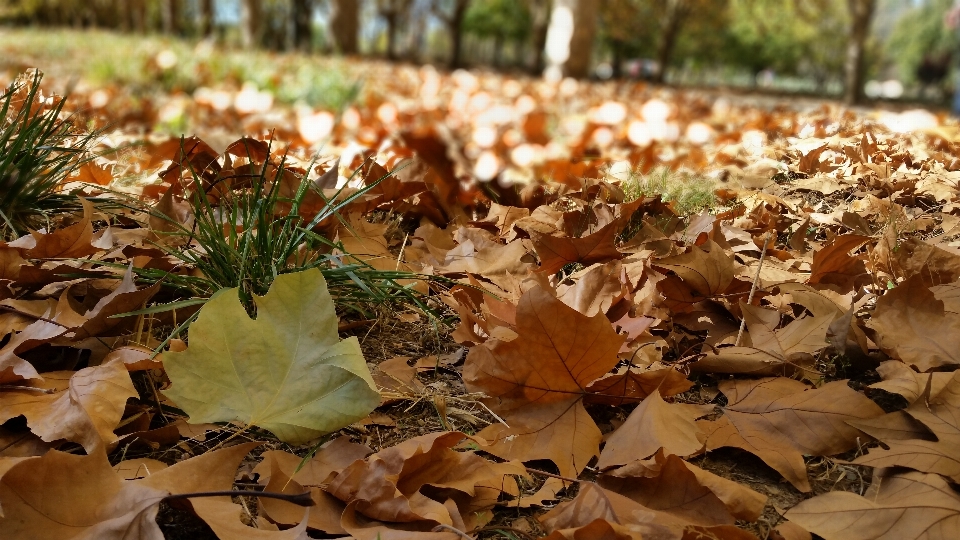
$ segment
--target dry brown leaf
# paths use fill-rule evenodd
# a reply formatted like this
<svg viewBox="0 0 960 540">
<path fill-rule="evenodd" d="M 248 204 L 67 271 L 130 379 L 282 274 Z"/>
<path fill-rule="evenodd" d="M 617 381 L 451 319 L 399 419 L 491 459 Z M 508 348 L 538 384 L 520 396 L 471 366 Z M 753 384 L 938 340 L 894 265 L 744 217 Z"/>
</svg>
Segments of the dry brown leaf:
<svg viewBox="0 0 960 540">
<path fill-rule="evenodd" d="M 296 496 L 309 490 L 314 503 L 310 510 L 307 522 L 308 528 L 330 534 L 346 534 L 340 523 L 345 505 L 339 500 L 317 487 L 306 488 L 285 474 L 277 460 L 277 454 L 284 454 L 278 451 L 269 451 L 274 455 L 264 457 L 258 469 L 265 465 L 270 469 L 269 481 L 264 488 L 264 492 L 282 493 Z M 262 514 L 274 523 L 286 526 L 292 526 L 301 522 L 304 513 L 302 507 L 289 502 L 270 498 L 260 498 L 259 503 Z"/>
<path fill-rule="evenodd" d="M 645 477 L 602 476 L 598 482 L 604 488 L 624 496 L 650 509 L 664 512 L 698 525 L 706 526 L 734 524 L 735 520 L 724 503 L 708 488 L 700 483 L 684 461 L 675 455 L 668 455 L 664 458 L 664 453 L 658 452 L 655 457 L 659 469 L 657 475 Z"/>
<path fill-rule="evenodd" d="M 127 399 L 138 396 L 125 366 L 118 358 L 100 366 L 84 368 L 76 372 L 60 372 L 48 373 L 43 381 L 34 383 L 36 390 L 18 389 L 0 392 L 0 422 L 19 415 L 25 416 L 30 429 L 47 442 L 63 439 L 81 444 L 90 454 L 98 448 L 110 449 L 119 439 L 113 432 L 120 422 Z"/>
<path fill-rule="evenodd" d="M 694 524 L 668 513 L 648 508 L 624 496 L 602 488 L 596 484 L 582 481 L 579 493 L 575 499 L 561 503 L 555 508 L 539 518 L 548 531 L 563 531 L 589 526 L 599 519 L 618 526 L 613 529 L 620 535 L 611 538 L 627 538 L 692 540 L 698 538 L 712 538 L 720 540 L 755 540 L 755 536 L 732 525 L 704 526 Z M 590 538 L 586 536 L 575 536 L 572 530 L 560 538 Z"/>
<path fill-rule="evenodd" d="M 909 472 L 882 478 L 878 490 L 864 498 L 853 493 L 836 491 L 824 494 L 802 502 L 788 511 L 784 517 L 826 540 L 947 540 L 960 537 L 960 497 L 950 485 L 937 475 Z"/>
<path fill-rule="evenodd" d="M 833 287 L 842 293 L 858 289 L 860 285 L 870 282 L 863 260 L 863 256 L 853 256 L 849 253 L 872 240 L 868 237 L 850 234 L 837 237 L 829 244 L 814 253 L 809 283 Z"/>
<path fill-rule="evenodd" d="M 540 261 L 540 272 L 547 274 L 554 274 L 570 263 L 579 263 L 586 266 L 596 262 L 605 262 L 623 257 L 616 249 L 615 242 L 620 226 L 618 222 L 611 222 L 593 233 L 580 238 L 560 237 L 530 231 L 530 236 Z"/>
<path fill-rule="evenodd" d="M 888 447 L 871 449 L 868 454 L 858 458 L 855 463 L 876 467 L 889 467 L 898 466 L 911 468 L 926 473 L 936 473 L 950 478 L 955 482 L 960 481 L 960 372 L 957 372 L 935 397 L 926 392 L 904 412 L 928 428 L 936 438 L 930 441 L 928 437 L 902 438 L 914 434 L 925 435 L 908 423 L 906 427 L 900 428 L 896 438 L 891 437 L 890 426 L 884 426 L 889 432 L 865 429 L 867 433 L 882 439 Z M 914 431 L 910 432 L 912 426 Z"/>
<path fill-rule="evenodd" d="M 797 373 L 810 380 L 820 374 L 813 367 L 814 359 L 813 354 L 827 347 L 826 337 L 828 328 L 835 318 L 833 314 L 803 316 L 778 329 L 781 317 L 778 311 L 751 305 L 740 304 L 752 346 L 722 347 L 708 352 L 703 358 L 692 365 L 691 369 L 701 372 L 758 375 L 791 375 Z"/>
<path fill-rule="evenodd" d="M 877 373 L 882 377 L 883 381 L 870 385 L 870 388 L 876 388 L 900 395 L 910 403 L 914 402 L 925 392 L 929 385 L 930 393 L 929 398 L 935 397 L 953 377 L 953 373 L 943 372 L 919 373 L 898 359 L 882 362 L 876 369 Z"/>
<path fill-rule="evenodd" d="M 609 405 L 619 405 L 638 402 L 655 392 L 664 397 L 669 397 L 689 390 L 694 385 L 683 374 L 675 369 L 661 366 L 655 367 L 651 366 L 646 369 L 633 367 L 623 367 L 592 382 L 587 388 L 588 394 L 584 400 L 589 403 L 601 403 Z"/>
<path fill-rule="evenodd" d="M 752 453 L 779 472 L 799 490 L 809 492 L 810 487 L 803 455 L 825 456 L 839 454 L 855 447 L 859 432 L 847 424 L 847 420 L 867 419 L 880 416 L 884 413 L 875 403 L 847 386 L 846 381 L 830 382 L 818 389 L 811 389 L 801 382 L 785 378 L 767 378 L 769 379 L 722 381 L 719 388 L 729 400 L 722 417 L 716 421 L 698 422 L 707 435 L 706 450 L 712 450 L 722 447 L 737 447 Z"/>
<path fill-rule="evenodd" d="M 665 453 L 686 456 L 699 452 L 704 447 L 696 421 L 697 413 L 688 407 L 681 404 L 669 404 L 663 401 L 659 392 L 653 392 L 637 407 L 633 410 L 622 425 L 608 437 L 596 467 L 603 469 L 617 467 L 638 459 L 645 459 L 662 449 Z"/>
<path fill-rule="evenodd" d="M 867 325 L 876 332 L 875 342 L 889 355 L 915 367 L 922 372 L 945 366 L 960 365 L 960 319 L 955 313 L 946 311 L 944 301 L 936 297 L 935 293 L 925 285 L 923 274 L 917 274 L 886 293 L 877 300 L 875 309 Z"/>
<path fill-rule="evenodd" d="M 301 465 L 302 458 L 287 452 L 272 450 L 262 453 L 263 461 L 252 471 L 260 475 L 259 480 L 263 484 L 269 481 L 273 470 L 278 470 L 295 481 L 306 487 L 318 487 L 326 484 L 331 475 L 339 472 L 354 462 L 365 458 L 374 452 L 369 447 L 351 442 L 349 437 L 342 436 L 324 444 L 314 455 L 311 459 Z"/>
<path fill-rule="evenodd" d="M 59 539 L 86 538 L 102 540 L 162 540 L 163 536 L 155 520 L 160 500 L 169 494 L 166 490 L 134 481 L 125 481 L 113 469 L 102 450 L 86 456 L 78 456 L 53 450 L 41 457 L 23 460 L 11 467 L 0 479 L 0 506 L 4 516 L 0 521 L 0 538 L 55 538 Z"/>
<path fill-rule="evenodd" d="M 444 502 L 432 498 L 423 492 L 423 488 L 428 487 L 427 493 L 433 493 L 436 489 L 459 492 L 461 500 L 453 509 L 462 506 L 472 508 L 479 502 L 481 507 L 494 504 L 502 491 L 518 494 L 515 481 L 507 475 L 525 475 L 525 469 L 518 463 L 492 463 L 470 452 L 458 452 L 451 449 L 467 437 L 460 432 L 441 432 L 414 438 L 355 462 L 335 475 L 327 485 L 326 491 L 348 504 L 352 503 L 357 512 L 373 519 L 388 522 L 410 522 L 425 521 L 453 526 L 455 521 L 467 516 L 467 512 L 451 512 Z"/>
<path fill-rule="evenodd" d="M 488 404 L 507 418 L 509 428 L 501 424 L 492 425 L 479 433 L 478 437 L 493 442 L 485 450 L 506 459 L 553 459 L 564 476 L 576 476 L 599 451 L 600 432 L 583 407 L 581 400 L 591 382 L 609 372 L 617 363 L 616 354 L 625 338 L 616 334 L 604 315 L 587 317 L 569 307 L 538 286 L 523 294 L 517 308 L 517 339 L 507 342 L 491 340 L 470 350 L 464 368 L 464 380 L 470 392 L 482 392 L 491 397 Z"/>
</svg>

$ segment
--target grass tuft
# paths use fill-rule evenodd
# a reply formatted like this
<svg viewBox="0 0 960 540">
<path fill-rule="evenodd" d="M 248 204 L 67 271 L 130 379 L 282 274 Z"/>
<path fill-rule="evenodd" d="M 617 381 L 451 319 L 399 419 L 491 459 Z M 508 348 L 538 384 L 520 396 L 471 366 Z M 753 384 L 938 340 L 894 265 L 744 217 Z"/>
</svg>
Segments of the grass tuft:
<svg viewBox="0 0 960 540">
<path fill-rule="evenodd" d="M 32 229 L 48 226 L 53 214 L 77 211 L 79 203 L 75 195 L 62 191 L 63 182 L 82 164 L 93 157 L 87 151 L 97 137 L 97 133 L 80 132 L 70 117 L 60 118 L 66 99 L 44 98 L 40 86 L 43 74 L 35 70 L 19 76 L 0 96 L 0 239 L 7 239 L 21 235 Z"/>
<path fill-rule="evenodd" d="M 629 178 L 621 182 L 620 186 L 623 190 L 627 201 L 632 201 L 644 197 L 650 197 L 661 196 L 663 201 L 672 204 L 675 212 L 681 216 L 688 216 L 704 210 L 711 210 L 717 206 L 717 199 L 715 193 L 716 186 L 714 180 L 703 176 L 684 172 L 673 171 L 666 167 L 660 166 L 645 174 L 635 171 L 631 174 Z"/>
<path fill-rule="evenodd" d="M 195 298 L 208 298 L 221 289 L 233 287 L 239 288 L 241 298 L 249 309 L 253 309 L 253 295 L 264 296 L 277 275 L 314 268 L 320 269 L 338 306 L 368 316 L 371 312 L 367 307 L 388 304 L 412 304 L 428 313 L 433 313 L 411 283 L 432 278 L 409 272 L 378 270 L 352 257 L 337 243 L 317 232 L 319 225 L 331 219 L 339 219 L 339 211 L 378 184 L 372 183 L 359 190 L 348 194 L 342 190 L 330 199 L 323 198 L 323 207 L 311 217 L 300 213 L 308 197 L 324 197 L 311 180 L 286 168 L 283 158 L 272 171 L 269 158 L 252 177 L 230 187 L 231 179 L 219 177 L 207 181 L 193 170 L 193 185 L 205 187 L 193 190 L 187 197 L 193 218 L 192 224 L 182 224 L 154 208 L 139 209 L 168 224 L 165 241 L 159 245 L 170 255 L 186 263 L 197 271 L 188 273 L 172 273 L 149 269 L 134 269 L 142 280 L 163 283 L 181 289 Z M 294 190 L 280 179 L 299 177 Z"/>
</svg>

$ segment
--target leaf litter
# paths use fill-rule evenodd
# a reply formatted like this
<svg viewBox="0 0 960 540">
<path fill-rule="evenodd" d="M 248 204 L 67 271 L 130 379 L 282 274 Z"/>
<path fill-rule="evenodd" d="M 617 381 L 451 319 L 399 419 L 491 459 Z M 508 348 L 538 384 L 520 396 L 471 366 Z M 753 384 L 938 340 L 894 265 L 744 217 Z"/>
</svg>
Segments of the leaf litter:
<svg viewBox="0 0 960 540">
<path fill-rule="evenodd" d="M 355 102 L 330 130 L 321 155 L 281 105 L 271 114 L 211 107 L 200 92 L 186 98 L 184 113 L 197 133 L 236 131 L 235 143 L 153 135 L 137 151 L 122 148 L 149 119 L 129 113 L 99 145 L 121 148 L 78 166 L 63 189 L 85 198 L 38 229 L 0 243 L 0 532 L 13 538 L 51 534 L 65 538 L 300 538 L 320 535 L 365 538 L 805 538 L 951 538 L 960 534 L 957 360 L 960 135 L 952 121 L 933 118 L 907 131 L 887 113 L 847 113 L 832 105 L 775 109 L 696 91 L 570 82 L 554 87 L 538 80 L 371 65 L 377 72 L 404 74 L 378 83 L 388 100 Z M 194 227 L 190 198 L 201 189 L 214 211 L 257 181 L 288 198 L 309 183 L 298 209 L 311 225 L 298 256 L 326 257 L 327 265 L 270 276 L 270 292 L 249 299 L 231 287 L 198 301 L 189 285 L 204 277 L 169 245 L 197 257 L 218 257 L 191 238 L 175 238 L 169 225 Z M 323 280 L 322 268 L 409 272 L 401 283 L 419 303 L 362 305 Z M 671 177 L 713 187 L 713 203 L 690 210 Z M 120 98 L 102 111 L 64 106 L 92 127 L 120 117 Z M 612 102 L 626 109 L 631 128 L 607 123 L 599 111 Z M 493 128 L 498 136 L 492 147 L 474 134 Z M 420 90 L 439 81 L 441 95 L 424 97 Z M 706 140 L 677 135 L 695 124 Z M 281 218 L 294 207 L 287 203 L 270 210 Z M 542 97 L 560 91 L 564 108 Z M 337 214 L 310 222 L 338 202 Z M 289 502 L 307 493 L 312 507 Z M 221 220 L 224 236 L 239 225 Z M 294 271 L 295 257 L 278 267 Z M 665 117 L 643 117 L 658 107 Z"/>
</svg>

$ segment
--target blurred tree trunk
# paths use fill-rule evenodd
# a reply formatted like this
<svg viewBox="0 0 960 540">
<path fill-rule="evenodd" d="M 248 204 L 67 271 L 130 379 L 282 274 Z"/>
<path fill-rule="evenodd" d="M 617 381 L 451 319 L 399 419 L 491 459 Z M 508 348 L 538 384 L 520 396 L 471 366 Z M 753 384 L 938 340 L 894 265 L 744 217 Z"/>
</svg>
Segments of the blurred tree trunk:
<svg viewBox="0 0 960 540">
<path fill-rule="evenodd" d="M 561 69 L 563 75 L 578 78 L 588 77 L 590 71 L 594 37 L 596 32 L 597 2 L 590 0 L 555 0 L 549 24 L 547 40 L 547 54 L 551 70 Z"/>
<path fill-rule="evenodd" d="M 860 102 L 863 96 L 864 76 L 864 52 L 870 26 L 876 5 L 876 0 L 848 0 L 847 4 L 851 22 L 844 67 L 845 73 L 844 99 L 846 103 L 852 105 Z"/>
<path fill-rule="evenodd" d="M 260 30 L 262 26 L 260 19 L 262 15 L 260 3 L 260 0 L 242 0 L 241 7 L 241 18 L 240 22 L 241 38 L 241 43 L 244 48 L 251 49 L 260 45 Z"/>
<path fill-rule="evenodd" d="M 436 17 L 440 19 L 447 27 L 451 42 L 451 52 L 448 63 L 449 69 L 456 69 L 462 66 L 463 21 L 471 0 L 452 0 L 452 8 L 450 12 L 446 12 L 443 8 L 443 1 L 433 0 L 431 8 Z"/>
<path fill-rule="evenodd" d="M 161 3 L 161 21 L 163 33 L 173 35 L 180 35 L 182 30 L 180 22 L 181 8 L 181 0 L 163 0 Z"/>
<path fill-rule="evenodd" d="M 147 26 L 146 21 L 147 17 L 146 10 L 146 0 L 120 0 L 125 11 L 125 17 L 129 22 L 129 26 L 132 31 L 139 34 L 145 34 Z"/>
<path fill-rule="evenodd" d="M 544 50 L 546 45 L 547 35 L 553 3 L 553 0 L 527 0 L 528 6 L 531 14 L 533 58 L 532 63 L 529 67 L 531 72 L 537 74 L 541 74 L 544 68 Z"/>
<path fill-rule="evenodd" d="M 214 33 L 215 9 L 214 0 L 199 0 L 197 25 L 199 34 L 203 39 L 213 39 Z"/>
<path fill-rule="evenodd" d="M 386 24 L 387 39 L 386 50 L 386 55 L 389 60 L 395 60 L 399 57 L 396 49 L 398 30 L 402 22 L 408 18 L 411 5 L 411 0 L 378 0 L 377 5 L 378 14 L 383 18 Z"/>
<path fill-rule="evenodd" d="M 330 19 L 331 34 L 335 43 L 336 48 L 340 54 L 349 55 L 354 55 L 358 53 L 358 36 L 360 23 L 359 18 L 359 0 L 332 0 L 332 11 Z"/>
<path fill-rule="evenodd" d="M 293 26 L 293 37 L 294 47 L 304 51 L 308 51 L 312 49 L 313 39 L 313 4 L 312 0 L 293 0 L 292 10 Z"/>
<path fill-rule="evenodd" d="M 693 2 L 689 0 L 661 0 L 659 8 L 660 18 L 660 40 L 657 47 L 657 54 L 658 68 L 653 78 L 653 82 L 658 83 L 665 82 L 666 73 L 671 61 L 678 36 L 683 26 L 693 9 Z"/>
</svg>

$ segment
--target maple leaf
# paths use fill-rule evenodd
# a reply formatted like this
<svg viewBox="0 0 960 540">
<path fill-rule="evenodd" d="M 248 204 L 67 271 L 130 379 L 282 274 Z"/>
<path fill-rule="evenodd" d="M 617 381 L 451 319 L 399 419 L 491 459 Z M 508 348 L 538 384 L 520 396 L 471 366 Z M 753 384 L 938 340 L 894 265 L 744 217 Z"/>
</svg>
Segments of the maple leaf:
<svg viewBox="0 0 960 540">
<path fill-rule="evenodd" d="M 505 475 L 525 475 L 525 469 L 517 462 L 493 463 L 469 452 L 458 452 L 451 449 L 467 437 L 460 432 L 441 432 L 414 438 L 383 450 L 361 461 L 356 461 L 335 475 L 326 486 L 326 491 L 343 501 L 352 504 L 355 510 L 372 519 L 394 522 L 430 521 L 448 525 L 471 518 L 469 513 L 496 504 L 501 492 L 517 494 L 515 481 Z M 421 491 L 425 487 L 456 491 L 466 495 L 467 500 L 451 508 Z"/>
<path fill-rule="evenodd" d="M 118 358 L 97 366 L 87 367 L 75 372 L 59 372 L 45 373 L 42 381 L 0 392 L 0 423 L 19 415 L 24 416 L 30 429 L 45 441 L 50 442 L 63 439 L 81 444 L 90 454 L 98 448 L 111 449 L 119 438 L 112 432 L 120 423 L 127 399 L 138 396 L 122 359 Z"/>
<path fill-rule="evenodd" d="M 884 413 L 875 403 L 847 386 L 846 381 L 834 381 L 816 389 L 811 389 L 801 382 L 785 378 L 768 378 L 757 380 L 737 380 L 720 382 L 720 390 L 730 399 L 722 417 L 714 421 L 700 421 L 700 426 L 707 434 L 706 447 L 708 451 L 723 447 L 736 447 L 754 454 L 780 473 L 798 489 L 805 492 L 811 491 L 803 455 L 834 455 L 855 448 L 858 431 L 845 422 L 849 420 L 866 419 L 880 416 Z"/>
<path fill-rule="evenodd" d="M 870 282 L 862 256 L 853 256 L 848 253 L 870 241 L 869 237 L 851 234 L 837 236 L 831 243 L 814 253 L 809 283 L 835 287 L 842 292 L 855 290 L 862 284 Z"/>
<path fill-rule="evenodd" d="M 676 516 L 667 512 L 651 509 L 627 497 L 603 488 L 592 482 L 582 482 L 577 497 L 570 501 L 563 502 L 539 518 L 548 531 L 562 533 L 555 538 L 572 538 L 576 539 L 601 538 L 640 540 L 646 538 L 678 539 L 683 538 L 717 538 L 727 540 L 755 540 L 755 536 L 732 525 L 721 525 L 705 526 L 690 522 L 684 517 Z M 590 536 L 597 533 L 603 533 L 609 536 Z M 608 534 L 613 531 L 617 536 Z"/>
<path fill-rule="evenodd" d="M 891 439 L 889 432 L 872 429 L 870 425 L 853 424 L 858 428 L 886 443 L 887 448 L 875 448 L 857 459 L 855 463 L 876 467 L 902 466 L 928 473 L 937 473 L 948 477 L 955 481 L 960 480 L 960 372 L 956 372 L 935 396 L 931 396 L 929 388 L 923 396 L 906 409 L 905 413 L 928 428 L 936 440 L 925 440 L 923 431 L 902 429 L 895 440 Z M 890 429 L 890 425 L 879 425 L 880 428 Z"/>
<path fill-rule="evenodd" d="M 667 454 L 661 450 L 648 460 L 623 467 L 601 476 L 599 482 L 602 487 L 625 496 L 651 509 L 665 512 L 693 523 L 706 526 L 732 524 L 738 519 L 754 521 L 761 515 L 766 502 L 766 497 L 736 482 L 720 477 L 687 462 L 675 455 Z"/>
<path fill-rule="evenodd" d="M 605 262 L 623 257 L 615 247 L 616 235 L 620 227 L 619 222 L 611 222 L 591 234 L 580 238 L 560 237 L 530 231 L 530 236 L 541 263 L 539 271 L 546 274 L 554 274 L 570 263 L 579 263 L 587 265 L 597 262 Z"/>
<path fill-rule="evenodd" d="M 0 534 L 5 538 L 87 538 L 101 540 L 163 540 L 163 535 L 155 522 L 160 501 L 167 495 L 231 490 L 239 463 L 258 443 L 246 443 L 210 452 L 183 461 L 137 480 L 125 481 L 111 466 L 104 452 L 98 451 L 86 456 L 77 456 L 53 450 L 41 457 L 21 460 L 0 476 L 0 504 L 7 515 L 0 520 Z M 222 538 L 258 538 L 278 540 L 295 540 L 305 532 L 306 520 L 290 530 L 272 534 L 247 527 L 240 520 L 241 506 L 223 498 L 204 498 L 191 500 L 192 509 Z"/>
<path fill-rule="evenodd" d="M 320 269 L 279 275 L 265 296 L 255 298 L 258 318 L 251 320 L 240 303 L 238 289 L 224 289 L 204 305 L 197 320 L 190 327 L 190 344 L 185 351 L 164 353 L 163 365 L 173 385 L 163 393 L 190 415 L 190 423 L 238 421 L 266 428 L 286 442 L 303 442 L 350 424 L 364 417 L 378 405 L 380 399 L 355 337 L 340 341 L 337 332 L 337 316 Z"/>
<path fill-rule="evenodd" d="M 869 327 L 877 332 L 875 341 L 887 354 L 900 359 L 906 364 L 915 366 L 921 371 L 928 371 L 940 367 L 960 364 L 960 318 L 954 310 L 958 307 L 952 305 L 949 311 L 944 301 L 936 293 L 946 294 L 952 290 L 947 287 L 935 287 L 936 292 L 924 284 L 924 276 L 922 272 L 906 280 L 877 300 L 876 307 L 868 323 Z"/>
<path fill-rule="evenodd" d="M 522 296 L 517 307 L 517 338 L 511 341 L 490 340 L 471 349 L 464 367 L 464 380 L 469 392 L 482 392 L 490 397 L 489 404 L 506 417 L 509 427 L 499 424 L 492 425 L 480 432 L 477 437 L 493 442 L 485 450 L 506 459 L 552 459 L 564 475 L 575 477 L 598 452 L 601 433 L 581 403 L 589 383 L 609 372 L 617 363 L 617 353 L 625 337 L 617 335 L 604 315 L 588 317 L 567 306 L 537 285 Z"/>
<path fill-rule="evenodd" d="M 828 314 L 803 316 L 778 329 L 781 315 L 778 311 L 741 303 L 741 308 L 752 346 L 721 347 L 710 352 L 691 366 L 692 370 L 703 372 L 760 375 L 788 375 L 798 372 L 808 379 L 820 375 L 813 367 L 813 354 L 827 347 L 826 334 L 835 316 Z"/>
<path fill-rule="evenodd" d="M 824 494 L 802 502 L 786 512 L 785 518 L 826 540 L 946 540 L 960 536 L 960 497 L 950 485 L 937 475 L 909 472 L 884 477 L 873 485 L 864 498 L 853 493 L 836 491 Z"/>
<path fill-rule="evenodd" d="M 699 452 L 703 447 L 703 442 L 698 438 L 699 432 L 695 420 L 698 415 L 689 405 L 677 404 L 669 404 L 663 401 L 659 392 L 653 392 L 636 408 L 630 414 L 622 425 L 608 437 L 596 467 L 603 469 L 619 466 L 638 459 L 644 459 L 663 449 L 666 453 L 687 456 Z"/>
</svg>

